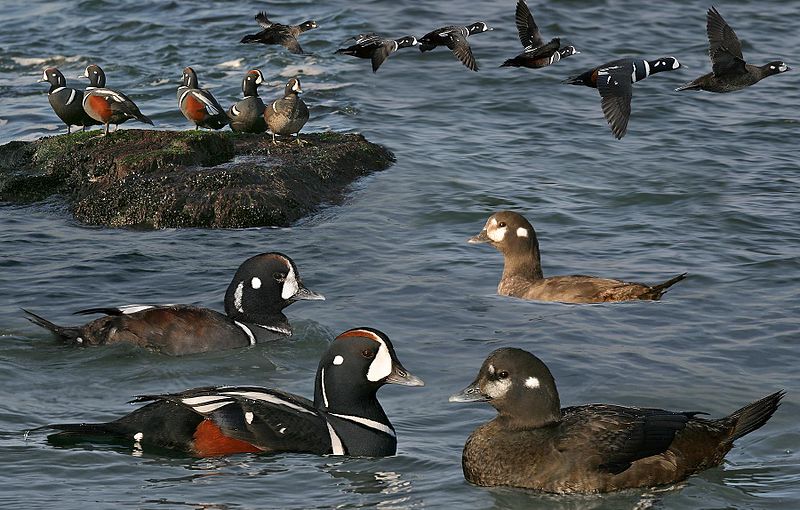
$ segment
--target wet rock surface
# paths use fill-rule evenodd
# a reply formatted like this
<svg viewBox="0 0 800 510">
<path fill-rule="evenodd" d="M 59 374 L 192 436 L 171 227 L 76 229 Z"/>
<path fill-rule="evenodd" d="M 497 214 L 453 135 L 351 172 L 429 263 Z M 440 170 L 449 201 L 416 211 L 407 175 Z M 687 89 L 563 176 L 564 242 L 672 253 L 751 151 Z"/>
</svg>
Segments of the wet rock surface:
<svg viewBox="0 0 800 510">
<path fill-rule="evenodd" d="M 184 227 L 237 228 L 260 226 L 286 226 L 315 210 L 322 203 L 340 201 L 350 184 L 360 177 L 387 168 L 394 160 L 392 153 L 383 147 L 369 142 L 362 135 L 327 132 L 304 134 L 302 147 L 287 139 L 274 146 L 269 135 L 200 131 L 163 131 L 130 129 L 115 132 L 104 138 L 96 131 L 50 137 L 31 142 L 10 142 L 0 147 L 0 201 L 29 204 L 59 194 L 67 201 L 76 219 L 87 224 L 115 227 L 160 228 Z"/>
</svg>

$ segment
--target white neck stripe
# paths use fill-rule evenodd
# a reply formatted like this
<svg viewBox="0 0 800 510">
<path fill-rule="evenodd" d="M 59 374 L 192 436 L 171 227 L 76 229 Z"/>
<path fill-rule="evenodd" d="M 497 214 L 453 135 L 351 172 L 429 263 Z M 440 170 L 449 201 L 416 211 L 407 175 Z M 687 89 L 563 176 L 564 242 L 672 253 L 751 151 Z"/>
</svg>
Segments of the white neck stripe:
<svg viewBox="0 0 800 510">
<path fill-rule="evenodd" d="M 325 381 L 325 372 L 324 367 L 321 371 L 321 390 L 323 398 L 323 401 L 325 408 L 328 408 L 328 401 L 326 392 Z"/>
<path fill-rule="evenodd" d="M 350 421 L 355 422 L 372 429 L 380 431 L 393 437 L 396 437 L 396 433 L 391 427 L 379 422 L 365 418 L 356 416 L 333 413 L 328 413 L 328 414 Z"/>
<path fill-rule="evenodd" d="M 65 89 L 67 87 L 62 86 L 57 88 L 50 93 L 53 94 L 54 94 L 60 91 Z"/>
</svg>

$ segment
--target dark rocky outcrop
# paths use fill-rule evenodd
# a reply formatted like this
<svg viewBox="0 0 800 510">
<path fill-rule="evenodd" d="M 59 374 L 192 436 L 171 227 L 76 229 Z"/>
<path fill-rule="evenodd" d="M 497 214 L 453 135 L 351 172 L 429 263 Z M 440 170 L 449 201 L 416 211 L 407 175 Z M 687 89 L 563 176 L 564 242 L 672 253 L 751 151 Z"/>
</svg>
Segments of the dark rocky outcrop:
<svg viewBox="0 0 800 510">
<path fill-rule="evenodd" d="M 34 202 L 58 193 L 67 200 L 76 219 L 87 224 L 139 228 L 200 227 L 236 228 L 258 226 L 286 226 L 315 210 L 321 203 L 338 201 L 348 186 L 359 177 L 387 168 L 393 161 L 392 153 L 357 134 L 319 133 L 303 134 L 304 146 L 286 140 L 273 146 L 271 136 L 209 131 L 164 131 L 131 129 L 118 131 L 104 138 L 96 131 L 50 137 L 31 142 L 11 142 L 0 146 L 0 201 L 21 203 Z"/>
</svg>

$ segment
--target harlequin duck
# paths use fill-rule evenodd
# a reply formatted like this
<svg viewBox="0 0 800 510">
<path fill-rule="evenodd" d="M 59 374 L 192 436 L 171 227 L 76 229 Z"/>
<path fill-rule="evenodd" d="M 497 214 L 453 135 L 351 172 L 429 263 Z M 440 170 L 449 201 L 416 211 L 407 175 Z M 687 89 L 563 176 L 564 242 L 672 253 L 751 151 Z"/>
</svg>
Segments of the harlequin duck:
<svg viewBox="0 0 800 510">
<path fill-rule="evenodd" d="M 78 327 L 60 327 L 26 310 L 30 321 L 52 332 L 67 344 L 86 346 L 102 345 L 126 342 L 169 355 L 179 355 L 231 349 L 284 338 L 292 334 L 292 329 L 282 309 L 299 300 L 324 300 L 323 296 L 304 287 L 294 262 L 283 254 L 272 252 L 255 256 L 245 261 L 238 269 L 225 294 L 225 315 L 210 309 L 188 305 L 132 305 L 115 308 L 106 307 L 81 310 L 77 314 L 101 313 L 105 316 Z"/>
<path fill-rule="evenodd" d="M 620 140 L 625 134 L 631 111 L 632 84 L 654 74 L 664 71 L 670 71 L 680 68 L 681 64 L 673 57 L 663 57 L 657 60 L 625 59 L 616 60 L 591 69 L 579 75 L 568 78 L 564 83 L 597 88 L 601 96 L 601 103 L 604 115 L 615 137 Z"/>
<path fill-rule="evenodd" d="M 223 108 L 208 90 L 199 88 L 198 78 L 194 70 L 190 66 L 183 69 L 182 84 L 177 90 L 177 96 L 179 108 L 185 117 L 196 125 L 196 129 L 203 127 L 214 129 L 220 129 L 228 124 L 228 118 Z"/>
<path fill-rule="evenodd" d="M 299 25 L 285 25 L 278 23 L 274 23 L 268 19 L 266 12 L 259 12 L 255 17 L 256 22 L 263 28 L 259 33 L 247 35 L 241 39 L 240 43 L 260 43 L 270 45 L 278 44 L 284 46 L 291 52 L 297 54 L 302 54 L 304 53 L 298 41 L 299 36 L 304 32 L 318 27 L 314 20 L 305 21 Z"/>
<path fill-rule="evenodd" d="M 231 129 L 236 132 L 257 133 L 262 133 L 266 131 L 267 127 L 264 116 L 265 105 L 258 93 L 258 87 L 265 81 L 260 70 L 249 70 L 245 76 L 242 82 L 243 99 L 231 106 L 227 113 L 230 120 Z"/>
<path fill-rule="evenodd" d="M 273 143 L 276 143 L 276 134 L 283 135 L 287 135 L 296 134 L 297 144 L 302 144 L 301 140 L 298 133 L 309 119 L 309 111 L 302 99 L 298 96 L 302 91 L 299 79 L 293 78 L 287 82 L 283 98 L 273 101 L 270 106 L 266 107 L 264 115 L 267 126 L 272 133 Z"/>
<path fill-rule="evenodd" d="M 468 68 L 474 71 L 478 71 L 478 67 L 467 39 L 471 35 L 493 30 L 485 22 L 477 22 L 467 26 L 447 26 L 439 28 L 430 32 L 419 39 L 419 47 L 421 52 L 429 51 L 441 45 L 447 46 L 462 63 Z"/>
<path fill-rule="evenodd" d="M 153 125 L 152 121 L 142 113 L 132 100 L 120 92 L 105 87 L 105 74 L 98 65 L 89 65 L 83 75 L 90 80 L 90 87 L 87 87 L 82 101 L 82 105 L 86 113 L 93 119 L 104 125 L 104 137 L 109 131 L 109 124 L 119 125 L 130 119 L 135 119 L 148 124 Z"/>
<path fill-rule="evenodd" d="M 497 289 L 497 294 L 527 299 L 571 303 L 593 303 L 632 300 L 658 300 L 673 285 L 687 277 L 685 273 L 654 286 L 618 280 L 582 275 L 543 277 L 537 236 L 533 226 L 520 214 L 510 211 L 500 211 L 490 216 L 482 231 L 468 240 L 471 244 L 488 243 L 504 254 L 504 268 L 502 277 Z"/>
<path fill-rule="evenodd" d="M 229 386 L 197 388 L 179 393 L 139 397 L 133 402 L 152 402 L 117 420 L 106 423 L 55 424 L 47 427 L 62 430 L 48 438 L 54 444 L 71 444 L 88 440 L 131 444 L 138 449 L 175 449 L 200 457 L 217 456 L 239 453 L 268 453 L 289 452 L 377 457 L 395 455 L 397 442 L 395 430 L 376 397 L 377 390 L 386 383 L 422 387 L 423 381 L 407 371 L 398 360 L 390 340 L 384 333 L 372 328 L 355 328 L 339 334 L 322 357 L 316 375 L 314 401 L 275 389 L 246 386 Z"/>
<path fill-rule="evenodd" d="M 335 53 L 340 54 L 345 54 L 361 58 L 367 58 L 371 59 L 374 74 L 390 54 L 401 48 L 416 46 L 418 43 L 415 37 L 411 36 L 407 36 L 397 39 L 391 39 L 383 38 L 374 33 L 359 34 L 347 40 L 354 42 L 347 47 L 338 49 Z"/>
<path fill-rule="evenodd" d="M 462 467 L 466 481 L 483 486 L 509 486 L 555 493 L 594 493 L 671 484 L 680 481 L 697 472 L 719 465 L 736 440 L 764 425 L 780 405 L 784 392 L 780 390 L 719 419 L 697 418 L 698 412 L 675 412 L 652 408 L 627 407 L 607 404 L 592 404 L 561 408 L 553 375 L 539 358 L 522 349 L 502 348 L 491 353 L 482 366 L 475 381 L 461 392 L 450 397 L 450 402 L 489 402 L 498 412 L 498 416 L 474 431 L 467 440 L 462 454 Z"/>
<path fill-rule="evenodd" d="M 54 111 L 57 115 L 67 126 L 67 134 L 71 134 L 71 125 L 83 126 L 84 132 L 87 126 L 101 124 L 87 115 L 82 106 L 83 91 L 67 87 L 64 75 L 56 67 L 51 67 L 44 70 L 42 77 L 38 82 L 50 82 L 50 87 L 48 97 L 49 102 Z"/>
<path fill-rule="evenodd" d="M 707 12 L 707 34 L 709 42 L 709 55 L 711 59 L 713 71 L 698 78 L 676 89 L 676 91 L 691 90 L 702 90 L 719 93 L 733 92 L 752 85 L 769 76 L 786 72 L 792 69 L 781 61 L 773 61 L 761 66 L 746 64 L 743 57 L 741 44 L 733 29 L 728 25 L 713 5 Z"/>
<path fill-rule="evenodd" d="M 516 8 L 515 19 L 519 37 L 523 47 L 524 51 L 512 59 L 507 60 L 499 67 L 516 67 L 539 68 L 549 66 L 565 58 L 581 52 L 573 46 L 560 47 L 560 38 L 554 38 L 546 44 L 543 39 L 525 0 L 518 0 Z"/>
</svg>

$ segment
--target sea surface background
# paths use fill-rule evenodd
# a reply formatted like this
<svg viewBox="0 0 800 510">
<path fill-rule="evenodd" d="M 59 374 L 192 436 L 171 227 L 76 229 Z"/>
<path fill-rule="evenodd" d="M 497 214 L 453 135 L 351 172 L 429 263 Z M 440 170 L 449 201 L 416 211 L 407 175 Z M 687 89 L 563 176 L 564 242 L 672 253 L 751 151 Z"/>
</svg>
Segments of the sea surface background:
<svg viewBox="0 0 800 510">
<path fill-rule="evenodd" d="M 3 2 L 0 19 L 0 142 L 61 134 L 64 129 L 48 105 L 45 84 L 35 84 L 45 66 L 59 66 L 74 87 L 86 64 L 97 63 L 107 72 L 109 86 L 128 93 L 160 129 L 190 129 L 175 103 L 182 67 L 193 65 L 201 81 L 227 107 L 240 97 L 241 76 L 250 68 L 261 68 L 269 83 L 260 88 L 263 98 L 278 98 L 288 77 L 300 76 L 312 117 L 305 130 L 359 132 L 394 151 L 397 161 L 391 168 L 356 182 L 344 203 L 328 205 L 288 229 L 142 231 L 88 227 L 74 222 L 63 200 L 0 207 L 0 506 L 8 508 L 516 508 L 597 509 L 800 508 L 800 355 L 800 174 L 798 164 L 800 49 L 796 1 L 730 1 L 716 5 L 741 38 L 746 59 L 756 64 L 779 58 L 797 69 L 733 94 L 677 93 L 672 89 L 710 70 L 705 29 L 706 1 L 639 2 L 634 0 L 530 2 L 545 39 L 559 35 L 582 52 L 544 70 L 497 68 L 519 52 L 513 1 L 357 2 L 334 0 L 286 2 L 49 1 Z M 723 464 L 670 489 L 584 497 L 555 497 L 517 490 L 476 488 L 463 481 L 460 452 L 468 433 L 494 415 L 489 405 L 448 404 L 447 397 L 471 382 L 487 353 L 501 346 L 518 346 L 541 356 L 555 374 L 564 406 L 597 401 L 724 414 L 779 388 L 788 390 L 783 405 L 765 427 L 739 441 Z M 425 388 L 385 387 L 379 396 L 399 435 L 398 455 L 390 458 L 362 459 L 292 455 L 197 459 L 157 455 L 104 446 L 64 449 L 47 445 L 44 431 L 24 432 L 52 422 L 111 420 L 133 409 L 125 402 L 134 395 L 176 391 L 202 385 L 257 384 L 311 396 L 318 359 L 334 335 L 356 325 L 378 327 L 391 337 L 404 366 L 427 382 Z M 252 255 L 274 249 L 293 256 L 307 285 L 329 298 L 324 302 L 299 302 L 286 310 L 297 332 L 290 340 L 236 351 L 172 358 L 128 347 L 77 349 L 62 346 L 23 317 L 21 306 L 63 324 L 79 324 L 75 309 L 133 303 L 193 303 L 221 310 L 223 294 L 238 264 Z M 538 230 L 545 275 L 586 273 L 653 283 L 686 271 L 690 274 L 661 301 L 581 306 L 525 301 L 495 295 L 503 258 L 491 248 L 465 244 L 493 211 L 511 208 L 525 215 Z M 653 58 L 674 54 L 687 67 L 636 83 L 628 135 L 620 142 L 609 133 L 595 89 L 562 85 L 561 79 L 621 56 Z M 419 36 L 439 26 L 482 20 L 496 30 L 470 38 L 481 72 L 469 72 L 444 48 L 423 55 L 415 48 L 397 52 L 373 76 L 369 61 L 333 54 L 341 40 L 361 32 Z M 301 36 L 307 56 L 294 56 L 281 48 L 239 44 L 240 37 L 258 30 L 252 16 L 263 8 L 280 23 L 315 19 L 320 27 Z M 131 121 L 121 129 L 144 127 Z"/>
</svg>

